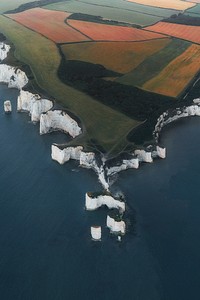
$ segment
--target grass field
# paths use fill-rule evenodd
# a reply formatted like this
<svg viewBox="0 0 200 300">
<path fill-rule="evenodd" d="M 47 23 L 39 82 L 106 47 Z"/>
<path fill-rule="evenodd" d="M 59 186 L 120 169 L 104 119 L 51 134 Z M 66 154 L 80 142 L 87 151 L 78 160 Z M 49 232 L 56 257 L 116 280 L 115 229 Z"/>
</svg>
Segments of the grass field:
<svg viewBox="0 0 200 300">
<path fill-rule="evenodd" d="M 12 10 L 17 8 L 21 5 L 27 3 L 33 2 L 33 0 L 11 0 L 9 1 L 5 0 L 1 0 L 0 3 L 0 14 L 1 14 L 9 10 Z"/>
<path fill-rule="evenodd" d="M 134 3 L 142 4 L 143 5 L 147 5 L 155 7 L 165 8 L 179 10 L 185 10 L 191 7 L 195 6 L 195 3 L 186 2 L 181 0 L 146 0 L 127 0 Z"/>
<path fill-rule="evenodd" d="M 165 68 L 163 70 L 158 76 L 149 81 L 145 83 L 143 87 L 145 90 L 149 90 L 157 93 L 164 94 L 169 96 L 176 97 L 181 93 L 194 77 L 195 74 L 199 72 L 200 68 L 200 46 L 193 44 L 181 55 L 175 59 Z"/>
<path fill-rule="evenodd" d="M 159 51 L 146 58 L 144 61 L 133 70 L 129 73 L 117 79 L 117 83 L 118 82 L 129 85 L 134 86 L 142 87 L 145 82 L 148 81 L 156 76 L 174 59 L 185 51 L 191 44 L 191 43 L 184 41 L 176 39 L 174 39 L 163 48 Z"/>
<path fill-rule="evenodd" d="M 175 11 L 171 9 L 166 9 L 155 7 L 148 6 L 142 5 L 135 3 L 127 1 L 121 0 L 100 0 L 102 1 L 96 0 L 79 0 L 79 2 L 88 3 L 89 3 L 92 5 L 96 5 L 100 6 L 117 8 L 123 11 L 126 10 L 137 12 L 144 14 L 149 15 L 166 18 L 166 17 L 170 17 L 172 14 L 177 13 L 177 14 L 181 11 L 179 10 Z"/>
<path fill-rule="evenodd" d="M 8 17 L 29 28 L 45 36 L 53 41 L 57 43 L 74 42 L 86 41 L 89 40 L 88 38 L 76 30 L 72 28 L 65 23 L 65 19 L 71 14 L 64 12 L 52 11 L 39 8 L 33 8 L 35 9 L 30 9 L 20 13 L 15 14 L 11 14 L 5 15 Z"/>
<path fill-rule="evenodd" d="M 128 9 L 127 10 L 98 5 L 99 6 L 88 3 L 84 3 L 79 1 L 73 0 L 72 0 L 64 2 L 60 2 L 53 4 L 48 5 L 43 8 L 54 10 L 66 11 L 70 12 L 77 13 L 89 14 L 93 16 L 101 16 L 101 17 L 106 19 L 111 20 L 133 24 L 137 24 L 143 26 L 145 26 L 153 24 L 159 21 L 164 18 L 161 15 L 160 17 L 149 14 L 144 14 L 139 12 L 135 12 Z"/>
<path fill-rule="evenodd" d="M 93 139 L 105 149 L 109 153 L 114 153 L 116 154 L 123 149 L 123 147 L 127 145 L 126 136 L 131 129 L 139 125 L 139 122 L 129 118 L 122 114 L 112 109 L 107 107 L 81 92 L 78 91 L 61 83 L 57 76 L 57 70 L 60 63 L 60 57 L 58 49 L 54 43 L 40 35 L 26 28 L 12 20 L 3 16 L 0 16 L 0 25 L 2 33 L 6 35 L 13 43 L 16 49 L 15 56 L 21 61 L 29 65 L 30 66 L 39 86 L 55 98 L 57 102 L 63 105 L 78 116 L 85 128 L 84 133 L 78 140 L 73 141 L 77 143 L 80 142 L 86 145 Z"/>
<path fill-rule="evenodd" d="M 144 29 L 159 33 L 165 34 L 169 36 L 171 36 L 189 41 L 200 44 L 200 26 L 196 26 L 194 31 L 194 26 L 188 25 L 176 24 L 164 22 L 160 22 L 152 26 L 147 27 Z"/>
<path fill-rule="evenodd" d="M 145 31 L 147 30 L 138 29 L 130 27 L 122 26 L 109 25 L 105 24 L 100 24 L 92 22 L 81 21 L 77 20 L 68 19 L 67 22 L 71 27 L 79 31 L 83 34 L 95 41 L 141 41 L 155 39 L 164 38 L 165 36 L 156 33 Z"/>
<path fill-rule="evenodd" d="M 160 39 L 151 41 L 139 42 L 97 42 L 69 44 L 62 45 L 61 48 L 64 55 L 67 60 L 76 60 L 83 61 L 95 64 L 101 64 L 107 69 L 117 72 L 121 73 L 125 73 L 129 72 L 135 68 L 143 61 L 148 57 L 157 52 L 163 48 L 170 43 L 170 38 Z"/>
<path fill-rule="evenodd" d="M 200 4 L 198 4 L 196 6 L 192 8 L 187 10 L 185 13 L 188 13 L 191 14 L 189 13 L 194 14 L 200 14 Z M 199 3 L 200 3 L 200 1 L 198 2 Z"/>
</svg>

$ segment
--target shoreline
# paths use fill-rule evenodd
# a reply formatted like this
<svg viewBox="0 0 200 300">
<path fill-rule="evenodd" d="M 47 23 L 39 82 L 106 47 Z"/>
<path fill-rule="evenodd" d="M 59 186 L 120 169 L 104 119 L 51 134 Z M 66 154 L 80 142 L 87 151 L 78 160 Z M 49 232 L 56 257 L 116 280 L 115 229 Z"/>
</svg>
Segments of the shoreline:
<svg viewBox="0 0 200 300">
<path fill-rule="evenodd" d="M 159 146 L 159 139 L 161 131 L 164 126 L 181 118 L 191 116 L 200 116 L 200 98 L 193 100 L 193 105 L 185 106 L 171 110 L 162 113 L 158 119 L 152 134 L 154 141 L 153 145 L 149 145 L 144 148 L 139 147 L 129 152 L 124 152 L 120 154 L 115 158 L 106 160 L 105 155 L 93 152 L 85 152 L 82 145 L 76 146 L 71 146 L 61 145 L 53 143 L 51 147 L 51 158 L 60 164 L 64 164 L 71 159 L 79 161 L 79 166 L 93 170 L 96 174 L 104 190 L 101 197 L 104 197 L 104 193 L 110 193 L 111 198 L 117 201 L 111 194 L 109 190 L 112 184 L 111 182 L 114 176 L 120 172 L 129 169 L 138 169 L 143 162 L 152 163 L 155 158 L 160 158 L 164 159 L 166 156 L 166 149 Z M 8 85 L 8 88 L 17 88 L 20 92 L 17 101 L 17 111 L 21 111 L 29 113 L 33 124 L 39 122 L 40 124 L 40 134 L 44 134 L 58 130 L 70 135 L 73 139 L 74 138 L 82 133 L 83 125 L 79 127 L 77 122 L 67 114 L 65 109 L 56 110 L 56 102 L 51 100 L 41 98 L 40 94 L 33 94 L 27 90 L 28 78 L 25 73 L 17 67 L 14 67 L 0 63 L 0 82 Z M 0 55 L 1 60 L 5 59 L 11 47 L 2 41 L 3 46 Z M 124 209 L 118 222 L 123 222 L 122 218 L 125 211 Z M 106 203 L 102 202 L 102 205 L 106 205 L 110 208 L 115 208 Z"/>
</svg>

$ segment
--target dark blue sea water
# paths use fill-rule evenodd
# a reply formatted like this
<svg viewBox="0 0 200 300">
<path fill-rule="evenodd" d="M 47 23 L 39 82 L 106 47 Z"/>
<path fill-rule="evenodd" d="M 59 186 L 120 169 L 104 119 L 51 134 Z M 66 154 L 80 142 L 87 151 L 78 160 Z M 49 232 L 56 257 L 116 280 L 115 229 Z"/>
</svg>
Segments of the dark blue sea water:
<svg viewBox="0 0 200 300">
<path fill-rule="evenodd" d="M 53 134 L 39 137 L 38 127 L 30 123 L 28 114 L 15 113 L 17 90 L 8 90 L 6 86 L 0 85 L 0 300 L 7 300 L 122 300 L 177 300 L 200 299 L 200 117 L 180 121 L 163 132 L 163 141 L 168 150 L 167 160 L 158 160 L 153 164 L 146 164 L 139 169 L 121 173 L 112 189 L 124 191 L 128 206 L 127 221 L 129 225 L 129 231 L 120 244 L 105 227 L 106 209 L 95 212 L 85 212 L 84 207 L 84 196 L 87 191 L 96 191 L 102 189 L 92 171 L 81 169 L 74 162 L 61 166 L 51 160 L 50 153 L 51 142 L 62 142 L 68 139 L 64 134 Z M 92 242 L 90 238 L 90 227 L 93 223 L 103 225 L 103 235 L 101 243 Z M 4 115 L 2 102 L 11 98 L 14 107 L 12 115 Z"/>
</svg>

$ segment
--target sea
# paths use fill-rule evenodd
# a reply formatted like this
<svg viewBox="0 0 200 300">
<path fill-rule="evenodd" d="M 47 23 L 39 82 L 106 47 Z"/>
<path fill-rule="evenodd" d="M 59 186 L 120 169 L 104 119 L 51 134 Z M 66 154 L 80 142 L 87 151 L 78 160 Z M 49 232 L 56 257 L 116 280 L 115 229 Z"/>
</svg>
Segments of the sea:
<svg viewBox="0 0 200 300">
<path fill-rule="evenodd" d="M 27 113 L 16 113 L 16 102 L 18 91 L 1 84 L 0 89 L 0 300 L 7 300 L 181 300 L 200 300 L 200 118 L 194 117 L 181 120 L 163 129 L 161 143 L 167 147 L 167 156 L 166 160 L 156 159 L 153 164 L 144 164 L 137 170 L 130 170 L 123 172 L 114 178 L 112 188 L 113 193 L 123 193 L 127 204 L 125 219 L 128 227 L 127 233 L 119 243 L 115 235 L 110 234 L 105 224 L 108 211 L 105 207 L 93 213 L 85 210 L 85 192 L 102 190 L 94 171 L 80 168 L 76 162 L 70 162 L 62 166 L 51 160 L 51 146 L 52 142 L 61 143 L 68 141 L 69 137 L 61 133 L 55 133 L 39 136 L 39 125 L 33 125 Z M 102 242 L 91 241 L 90 230 L 91 225 L 102 225 Z M 12 101 L 13 111 L 9 116 L 3 112 L 3 101 L 8 99 Z"/>
</svg>

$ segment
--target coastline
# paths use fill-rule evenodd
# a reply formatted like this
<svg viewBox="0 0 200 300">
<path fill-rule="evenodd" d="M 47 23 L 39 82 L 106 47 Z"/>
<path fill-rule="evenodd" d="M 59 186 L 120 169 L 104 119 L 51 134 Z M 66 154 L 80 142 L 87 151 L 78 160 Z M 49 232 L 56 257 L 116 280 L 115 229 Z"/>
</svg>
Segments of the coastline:
<svg viewBox="0 0 200 300">
<path fill-rule="evenodd" d="M 101 154 L 93 152 L 84 152 L 83 146 L 69 147 L 64 145 L 52 144 L 51 151 L 51 157 L 60 164 L 64 164 L 71 159 L 79 161 L 79 166 L 94 170 L 104 190 L 102 194 L 106 192 L 110 193 L 111 182 L 114 176 L 120 172 L 129 169 L 138 169 L 143 162 L 152 163 L 156 157 L 164 159 L 166 156 L 166 149 L 159 146 L 159 139 L 162 128 L 168 124 L 181 118 L 195 115 L 200 116 L 200 99 L 194 99 L 194 104 L 186 107 L 178 108 L 174 110 L 164 112 L 158 119 L 154 130 L 152 134 L 155 142 L 153 145 L 150 145 L 143 149 L 141 148 L 136 149 L 127 153 L 122 153 L 116 158 L 106 160 L 105 156 Z M 20 92 L 18 99 L 17 110 L 27 112 L 30 114 L 32 123 L 40 122 L 40 134 L 45 134 L 53 131 L 58 130 L 68 134 L 73 138 L 81 134 L 82 130 L 74 119 L 68 115 L 65 110 L 56 110 L 53 101 L 41 98 L 41 96 L 24 90 L 23 89 L 28 83 L 28 78 L 24 72 L 18 68 L 9 66 L 4 64 L 0 64 L 0 82 L 7 83 L 9 88 L 17 88 Z M 10 49 L 10 47 L 4 42 L 2 48 L 7 50 L 0 52 L 1 56 L 0 59 L 3 60 L 7 55 Z M 124 209 L 118 222 L 122 222 L 122 218 L 125 211 Z M 110 209 L 115 207 L 109 207 L 109 201 L 102 204 L 103 205 L 107 205 Z"/>
</svg>

